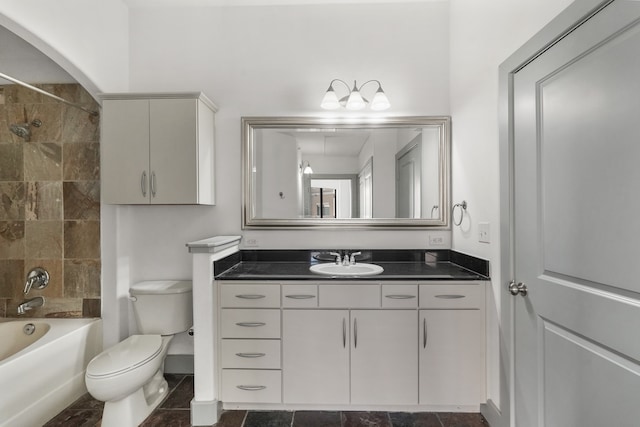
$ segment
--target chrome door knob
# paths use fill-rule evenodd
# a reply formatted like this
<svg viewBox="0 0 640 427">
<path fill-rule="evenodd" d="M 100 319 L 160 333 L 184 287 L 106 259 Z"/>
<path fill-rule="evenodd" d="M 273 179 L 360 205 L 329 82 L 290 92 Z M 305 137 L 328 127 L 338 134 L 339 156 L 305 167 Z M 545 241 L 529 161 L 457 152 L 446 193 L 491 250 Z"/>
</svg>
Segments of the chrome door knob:
<svg viewBox="0 0 640 427">
<path fill-rule="evenodd" d="M 512 295 L 516 296 L 519 294 L 523 296 L 523 297 L 527 295 L 528 291 L 526 285 L 521 282 L 517 283 L 517 285 L 515 281 L 511 281 L 509 285 L 509 290 Z"/>
</svg>

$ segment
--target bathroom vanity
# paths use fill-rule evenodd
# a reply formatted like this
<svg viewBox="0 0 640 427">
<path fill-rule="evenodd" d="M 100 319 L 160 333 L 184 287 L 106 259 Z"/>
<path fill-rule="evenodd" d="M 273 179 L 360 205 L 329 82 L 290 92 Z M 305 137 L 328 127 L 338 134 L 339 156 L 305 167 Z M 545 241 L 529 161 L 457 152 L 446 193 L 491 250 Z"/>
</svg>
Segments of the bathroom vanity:
<svg viewBox="0 0 640 427">
<path fill-rule="evenodd" d="M 331 277 L 311 273 L 308 268 L 320 262 L 332 262 L 324 251 L 239 251 L 236 242 L 227 237 L 188 244 L 194 256 L 195 393 L 192 405 L 192 424 L 201 425 L 222 408 L 441 411 L 477 411 L 486 400 L 485 359 L 485 291 L 488 269 L 488 262 L 451 251 L 384 250 L 362 251 L 361 261 L 382 266 L 385 270 L 379 275 L 367 277 Z"/>
</svg>

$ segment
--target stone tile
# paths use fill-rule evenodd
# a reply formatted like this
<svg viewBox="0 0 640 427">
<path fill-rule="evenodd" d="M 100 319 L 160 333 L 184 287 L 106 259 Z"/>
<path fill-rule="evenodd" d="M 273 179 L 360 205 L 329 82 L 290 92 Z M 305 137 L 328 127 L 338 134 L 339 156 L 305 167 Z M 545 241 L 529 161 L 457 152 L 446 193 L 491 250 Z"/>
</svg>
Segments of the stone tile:
<svg viewBox="0 0 640 427">
<path fill-rule="evenodd" d="M 63 182 L 64 206 L 64 219 L 71 220 L 100 220 L 100 181 L 80 181 L 78 182 Z"/>
<path fill-rule="evenodd" d="M 63 296 L 74 298 L 81 297 L 85 298 L 96 297 L 100 297 L 101 263 L 99 259 L 79 259 L 75 260 L 64 260 L 64 289 Z"/>
<path fill-rule="evenodd" d="M 25 210 L 25 220 L 62 220 L 63 202 L 62 182 L 56 181 L 42 181 L 40 182 L 26 182 Z"/>
<path fill-rule="evenodd" d="M 94 399 L 88 392 L 78 399 L 71 405 L 70 405 L 68 409 L 83 409 L 98 410 L 102 411 L 104 407 L 104 402 Z"/>
<path fill-rule="evenodd" d="M 39 143 L 29 142 L 23 144 L 24 156 L 24 179 L 27 181 L 60 181 L 62 178 L 62 148 L 61 144 L 53 142 Z"/>
<path fill-rule="evenodd" d="M 5 86 L 5 105 L 16 104 L 27 104 L 38 103 L 42 102 L 43 95 L 39 93 L 16 84 L 13 84 Z"/>
<path fill-rule="evenodd" d="M 249 411 L 244 422 L 243 427 L 290 427 L 292 422 L 293 412 L 281 411 Z"/>
<path fill-rule="evenodd" d="M 435 413 L 430 413 L 426 412 L 420 413 L 392 412 L 389 415 L 393 427 L 443 427 L 438 417 Z"/>
<path fill-rule="evenodd" d="M 5 298 L 0 298 L 0 318 L 4 318 L 7 317 L 6 313 L 7 301 Z"/>
<path fill-rule="evenodd" d="M 194 396 L 194 377 L 191 375 L 187 375 L 180 382 L 171 392 L 165 401 L 161 404 L 161 408 L 168 409 L 190 409 L 190 403 Z"/>
<path fill-rule="evenodd" d="M 82 300 L 82 317 L 84 318 L 101 317 L 101 299 L 88 299 L 86 298 Z"/>
<path fill-rule="evenodd" d="M 25 220 L 25 186 L 23 182 L 0 182 L 0 220 Z"/>
<path fill-rule="evenodd" d="M 100 221 L 64 221 L 64 259 L 83 258 L 96 259 L 100 258 Z"/>
<path fill-rule="evenodd" d="M 65 181 L 92 180 L 99 180 L 100 175 L 99 170 L 100 161 L 99 144 L 95 143 L 80 143 L 76 144 L 63 144 L 63 151 L 64 160 L 63 169 L 63 177 Z"/>
<path fill-rule="evenodd" d="M 337 411 L 296 411 L 294 414 L 292 427 L 342 427 L 341 413 Z"/>
<path fill-rule="evenodd" d="M 165 372 L 164 377 L 168 384 L 169 392 L 170 392 L 184 379 L 185 375 L 183 374 L 176 374 L 166 373 Z"/>
<path fill-rule="evenodd" d="M 172 410 L 158 409 L 151 414 L 140 426 L 143 427 L 190 427 L 190 410 Z"/>
<path fill-rule="evenodd" d="M 59 103 L 52 103 L 50 104 L 41 103 L 37 104 L 29 104 L 24 106 L 27 119 L 22 121 L 30 124 L 29 129 L 31 132 L 30 142 L 35 143 L 41 142 L 44 143 L 61 142 L 62 126 L 62 112 L 65 108 L 63 104 Z M 33 123 L 37 120 L 41 121 L 39 127 Z"/>
<path fill-rule="evenodd" d="M 4 298 L 8 299 L 16 295 L 17 289 L 23 289 L 24 283 L 24 279 L 23 275 L 24 269 L 24 260 L 0 260 L 0 298 Z"/>
<path fill-rule="evenodd" d="M 215 427 L 242 427 L 244 421 L 248 411 L 240 410 L 229 410 L 222 413 L 219 420 L 215 425 Z"/>
<path fill-rule="evenodd" d="M 438 413 L 438 417 L 442 423 L 443 427 L 488 427 L 488 424 L 482 415 L 478 413 Z"/>
<path fill-rule="evenodd" d="M 66 106 L 63 115 L 62 124 L 63 122 L 62 135 L 61 136 L 63 143 L 94 143 L 99 142 L 99 116 L 92 115 L 86 111 L 70 106 Z M 100 111 L 96 104 L 88 103 L 81 106 L 90 109 Z"/>
<path fill-rule="evenodd" d="M 27 221 L 25 224 L 25 235 L 26 247 L 25 245 L 26 255 L 31 259 L 51 259 L 62 258 L 63 252 L 63 225 L 62 221 Z"/>
<path fill-rule="evenodd" d="M 342 417 L 343 427 L 369 427 L 373 426 L 378 427 L 392 427 L 388 413 L 384 412 L 360 412 L 354 411 L 352 412 L 342 412 Z"/>
<path fill-rule="evenodd" d="M 56 259 L 52 260 L 46 259 L 40 259 L 36 260 L 28 259 L 25 262 L 25 266 L 23 278 L 23 286 L 29 272 L 34 268 L 39 267 L 45 269 L 49 274 L 49 284 L 44 289 L 40 290 L 33 288 L 25 298 L 31 298 L 35 296 L 43 296 L 46 298 L 63 298 L 63 264 L 61 259 Z M 18 298 L 23 296 L 22 289 L 14 296 Z"/>
<path fill-rule="evenodd" d="M 22 181 L 24 178 L 24 157 L 23 146 L 20 144 L 0 144 L 0 181 Z"/>
<path fill-rule="evenodd" d="M 25 229 L 25 221 L 0 221 L 0 259 L 22 259 L 25 255 L 25 241 L 24 237 Z"/>
<path fill-rule="evenodd" d="M 98 410 L 82 409 L 66 409 L 44 425 L 44 427 L 96 427 L 101 420 L 102 411 Z"/>
</svg>

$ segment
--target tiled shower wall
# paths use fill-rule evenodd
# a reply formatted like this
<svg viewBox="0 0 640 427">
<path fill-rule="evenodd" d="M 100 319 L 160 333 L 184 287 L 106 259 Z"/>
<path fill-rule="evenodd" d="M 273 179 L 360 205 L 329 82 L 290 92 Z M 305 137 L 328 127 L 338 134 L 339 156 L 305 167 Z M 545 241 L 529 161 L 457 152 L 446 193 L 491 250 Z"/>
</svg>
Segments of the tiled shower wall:
<svg viewBox="0 0 640 427">
<path fill-rule="evenodd" d="M 90 114 L 18 85 L 0 86 L 0 317 L 17 317 L 17 304 L 41 294 L 46 301 L 44 306 L 28 312 L 25 317 L 89 317 L 100 316 L 100 224 L 99 117 Z M 42 84 L 37 86 L 60 97 L 97 111 L 99 106 L 82 87 L 76 84 Z M 34 267 L 44 267 L 50 274 L 50 284 L 43 290 L 33 290 L 24 296 L 23 290 L 27 273 Z M 10 132 L 10 124 L 31 123 L 37 119 L 43 123 L 40 127 L 30 126 L 32 134 L 29 142 Z"/>
</svg>

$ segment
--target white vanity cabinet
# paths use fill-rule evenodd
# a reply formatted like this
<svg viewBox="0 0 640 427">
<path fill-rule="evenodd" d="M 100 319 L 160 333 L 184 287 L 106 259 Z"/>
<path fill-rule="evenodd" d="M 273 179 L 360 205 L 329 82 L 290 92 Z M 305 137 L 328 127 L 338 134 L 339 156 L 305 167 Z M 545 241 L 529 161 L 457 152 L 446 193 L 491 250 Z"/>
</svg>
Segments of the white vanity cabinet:
<svg viewBox="0 0 640 427">
<path fill-rule="evenodd" d="M 221 396 L 233 407 L 251 408 L 250 402 L 281 403 L 278 408 L 322 407 L 329 408 L 414 407 L 418 410 L 477 410 L 480 404 L 485 402 L 484 282 L 418 282 L 334 281 L 321 282 L 272 282 L 256 283 L 220 282 L 220 320 L 222 353 Z M 262 350 L 260 342 L 265 340 L 280 343 L 281 363 L 266 359 L 266 353 L 275 354 L 277 349 Z M 234 353 L 262 354 L 253 362 L 234 363 Z M 264 378 L 265 370 L 281 377 L 281 390 Z M 270 387 L 274 393 L 281 392 L 281 402 L 275 394 L 261 400 L 257 397 Z M 254 329 L 237 325 L 243 321 L 262 325 Z M 281 320 L 281 330 L 268 328 Z M 239 390 L 238 385 L 250 386 L 251 390 Z M 243 378 L 229 378 L 235 372 Z"/>
<path fill-rule="evenodd" d="M 420 391 L 420 404 L 424 404 L 448 407 L 474 406 L 485 401 L 485 298 L 484 287 L 478 282 L 465 282 L 466 284 L 451 285 L 443 284 L 420 284 L 420 349 L 419 353 Z"/>
<path fill-rule="evenodd" d="M 215 204 L 214 183 L 214 118 L 217 107 L 201 93 L 165 93 L 161 94 L 102 94 L 101 157 L 102 196 L 105 203 L 116 204 Z"/>
</svg>

